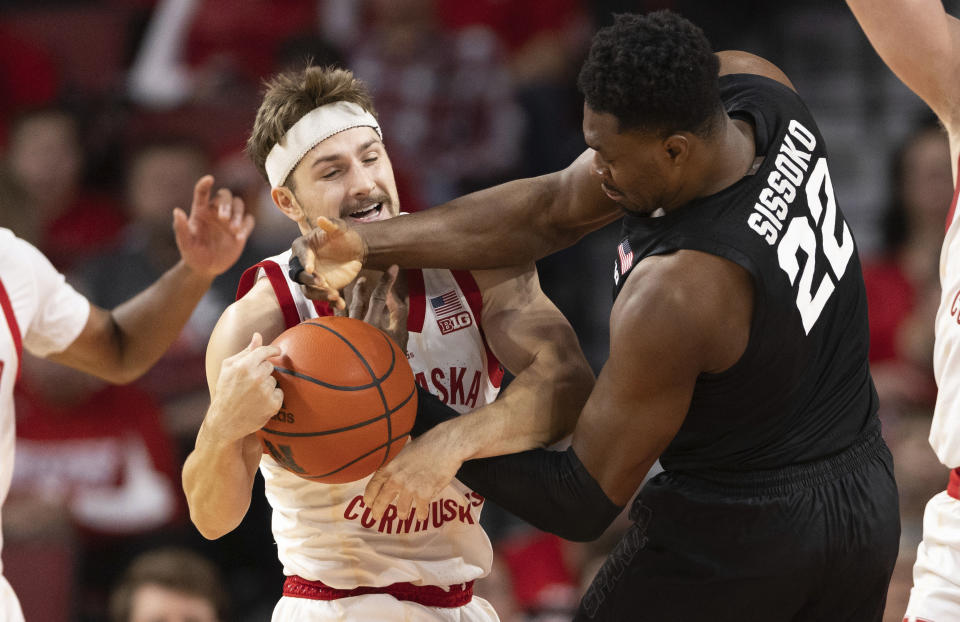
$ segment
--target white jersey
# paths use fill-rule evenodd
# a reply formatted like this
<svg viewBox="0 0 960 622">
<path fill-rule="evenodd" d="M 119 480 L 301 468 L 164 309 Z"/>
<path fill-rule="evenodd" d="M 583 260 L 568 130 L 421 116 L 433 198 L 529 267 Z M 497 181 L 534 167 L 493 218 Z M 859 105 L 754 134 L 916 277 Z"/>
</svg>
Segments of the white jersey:
<svg viewBox="0 0 960 622">
<path fill-rule="evenodd" d="M 913 583 L 904 622 L 943 622 L 960 619 L 960 509 L 960 391 L 960 227 L 955 216 L 960 185 L 957 185 L 947 221 L 947 229 L 940 256 L 941 298 L 935 325 L 934 369 L 938 392 L 929 440 L 940 461 L 951 469 L 946 491 L 934 496 L 925 507 L 923 522 L 923 539 L 918 548 L 913 571 Z"/>
<path fill-rule="evenodd" d="M 400 517 L 392 504 L 378 522 L 372 518 L 362 499 L 368 477 L 348 484 L 321 484 L 297 476 L 279 466 L 271 457 L 264 455 L 259 466 L 266 482 L 266 495 L 273 510 L 272 526 L 284 572 L 340 589 L 350 589 L 362 586 L 381 587 L 401 582 L 423 585 L 447 586 L 468 582 L 488 574 L 492 560 L 492 547 L 479 522 L 484 498 L 454 479 L 431 504 L 429 519 L 421 523 L 412 515 Z M 419 383 L 462 414 L 491 402 L 498 393 L 503 370 L 486 345 L 480 326 L 482 299 L 470 273 L 441 270 L 411 270 L 406 272 L 409 292 L 408 359 Z M 279 301 L 288 327 L 307 319 L 331 314 L 325 305 L 308 300 L 288 275 L 289 251 L 255 265 L 242 277 L 238 298 L 247 292 L 258 278 L 268 278 Z"/>
<path fill-rule="evenodd" d="M 90 308 L 88 301 L 65 282 L 64 278 L 36 248 L 15 236 L 12 231 L 0 227 L 0 504 L 6 498 L 11 481 L 14 459 L 15 424 L 13 391 L 20 371 L 23 348 L 40 357 L 62 351 L 74 341 L 86 324 Z M 16 599 L 4 580 L 0 577 L 0 619 L 9 620 L 23 619 Z"/>
<path fill-rule="evenodd" d="M 955 217 L 957 194 L 956 190 L 947 223 L 947 229 L 940 256 L 941 299 L 935 322 L 934 372 L 938 387 L 938 392 L 929 440 L 940 461 L 951 469 L 960 467 L 960 225 Z"/>
</svg>

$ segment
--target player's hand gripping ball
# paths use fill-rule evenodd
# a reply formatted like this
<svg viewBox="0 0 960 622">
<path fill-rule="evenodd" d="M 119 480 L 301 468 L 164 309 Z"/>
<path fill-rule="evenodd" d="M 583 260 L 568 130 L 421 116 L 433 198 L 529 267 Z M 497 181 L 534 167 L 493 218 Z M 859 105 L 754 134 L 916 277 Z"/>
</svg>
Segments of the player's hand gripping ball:
<svg viewBox="0 0 960 622">
<path fill-rule="evenodd" d="M 341 317 L 324 317 L 303 322 L 283 332 L 273 343 L 282 349 L 283 355 L 269 360 L 274 366 L 273 374 L 284 395 L 283 406 L 258 433 L 263 449 L 287 470 L 312 481 L 327 483 L 344 483 L 358 480 L 372 473 L 395 456 L 407 441 L 416 417 L 417 399 L 414 377 L 405 354 L 390 337 L 376 327 L 356 319 Z"/>
</svg>

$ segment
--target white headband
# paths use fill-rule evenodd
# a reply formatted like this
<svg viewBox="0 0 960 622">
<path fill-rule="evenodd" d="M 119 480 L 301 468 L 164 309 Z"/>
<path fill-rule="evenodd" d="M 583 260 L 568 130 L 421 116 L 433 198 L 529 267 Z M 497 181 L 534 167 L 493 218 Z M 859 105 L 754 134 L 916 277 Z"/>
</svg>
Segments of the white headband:
<svg viewBox="0 0 960 622">
<path fill-rule="evenodd" d="M 338 133 L 352 128 L 368 126 L 374 129 L 382 141 L 382 133 L 374 116 L 357 104 L 345 101 L 338 101 L 316 108 L 299 119 L 270 151 L 265 162 L 268 179 L 272 187 L 282 186 L 291 172 L 308 152 L 319 143 Z"/>
</svg>

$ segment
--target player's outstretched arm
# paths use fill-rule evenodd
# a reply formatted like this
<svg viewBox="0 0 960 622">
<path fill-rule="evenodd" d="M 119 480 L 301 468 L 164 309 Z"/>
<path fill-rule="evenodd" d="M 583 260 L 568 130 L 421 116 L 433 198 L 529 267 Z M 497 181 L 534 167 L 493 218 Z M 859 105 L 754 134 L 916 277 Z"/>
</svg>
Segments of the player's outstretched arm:
<svg viewBox="0 0 960 622">
<path fill-rule="evenodd" d="M 111 311 L 91 305 L 90 315 L 83 330 L 73 343 L 62 352 L 48 356 L 52 360 L 117 383 L 131 382 L 148 370 L 176 339 L 198 302 L 208 289 L 213 279 L 234 264 L 240 255 L 253 227 L 253 217 L 245 213 L 242 200 L 223 189 L 211 197 L 214 178 L 208 175 L 197 181 L 190 216 L 178 207 L 174 212 L 174 231 L 182 259 L 144 291 Z"/>
<path fill-rule="evenodd" d="M 208 345 L 206 364 L 211 403 L 199 430 L 194 449 L 185 462 L 182 479 L 191 519 L 204 538 L 214 539 L 230 532 L 240 524 L 249 507 L 254 479 L 262 452 L 256 433 L 281 406 L 283 396 L 271 374 L 273 367 L 267 358 L 281 354 L 279 348 L 262 344 L 273 340 L 283 330 L 282 315 L 266 279 L 257 283 L 244 298 L 228 307 L 215 328 Z"/>
<path fill-rule="evenodd" d="M 412 504 L 417 510 L 419 519 L 426 518 L 430 501 L 449 483 L 465 460 L 522 451 L 556 442 L 571 433 L 594 382 L 594 376 L 580 348 L 576 335 L 564 316 L 541 290 L 535 267 L 531 265 L 508 269 L 473 272 L 483 295 L 482 327 L 493 353 L 515 377 L 500 397 L 490 404 L 438 426 L 411 442 L 397 457 L 377 472 L 367 485 L 365 502 L 378 517 L 395 497 L 399 513 L 406 516 Z"/>
<path fill-rule="evenodd" d="M 953 136 L 958 126 L 958 110 L 960 103 L 960 21 L 946 14 L 941 0 L 846 0 L 849 6 L 873 46 L 890 69 L 934 111 Z"/>
<path fill-rule="evenodd" d="M 394 264 L 404 267 L 443 267 L 457 269 L 486 269 L 526 264 L 574 243 L 585 235 L 622 215 L 617 205 L 605 196 L 592 172 L 593 151 L 588 150 L 563 171 L 539 177 L 514 181 L 467 195 L 423 212 L 379 222 L 361 224 L 329 221 L 295 242 L 292 248 L 308 271 L 301 280 L 308 285 L 307 295 L 319 299 L 330 299 L 355 276 L 361 262 L 368 267 L 382 269 Z M 308 279 L 312 272 L 318 280 Z"/>
</svg>

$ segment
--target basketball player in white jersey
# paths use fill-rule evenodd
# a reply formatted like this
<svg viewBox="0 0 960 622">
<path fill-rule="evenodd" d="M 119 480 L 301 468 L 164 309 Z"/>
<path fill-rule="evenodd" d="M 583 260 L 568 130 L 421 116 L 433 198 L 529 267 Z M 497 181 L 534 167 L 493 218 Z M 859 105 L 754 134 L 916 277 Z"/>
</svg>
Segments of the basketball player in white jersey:
<svg viewBox="0 0 960 622">
<path fill-rule="evenodd" d="M 946 491 L 934 496 L 927 504 L 924 515 L 923 535 L 913 572 L 914 582 L 904 620 L 911 622 L 946 622 L 960 619 L 960 227 L 955 218 L 957 195 L 956 190 L 946 224 L 946 233 L 940 256 L 941 299 L 935 326 L 934 368 L 938 392 L 929 440 L 940 461 L 951 470 Z M 948 133 L 955 188 L 957 183 L 960 152 L 960 21 L 945 12 L 941 0 L 846 0 L 874 47 L 893 72 L 935 112 Z"/>
<path fill-rule="evenodd" d="M 255 474 L 259 467 L 273 511 L 273 532 L 287 579 L 272 619 L 321 622 L 337 620 L 482 622 L 499 619 L 489 603 L 472 595 L 472 582 L 490 572 L 492 548 L 478 521 L 484 498 L 453 479 L 419 517 L 409 507 L 392 506 L 375 519 L 363 496 L 369 477 L 352 483 L 332 485 L 309 481 L 284 470 L 273 457 L 264 454 L 255 434 L 279 409 L 283 396 L 273 380 L 268 357 L 279 354 L 279 348 L 262 345 L 302 320 L 332 313 L 328 306 L 308 300 L 289 274 L 290 251 L 257 264 L 242 280 L 237 301 L 224 312 L 211 337 L 207 353 L 207 373 L 212 399 L 193 451 L 184 466 L 183 481 L 192 520 L 203 535 L 214 539 L 237 527 L 249 507 Z M 488 271 L 411 270 L 383 278 L 369 301 L 350 299 L 351 308 L 369 307 L 364 317 L 385 316 L 408 335 L 407 356 L 419 384 L 463 414 L 448 427 L 452 455 L 467 458 L 521 450 L 556 441 L 568 434 L 594 380 L 567 321 L 540 289 L 533 265 L 512 269 Z M 400 204 L 390 162 L 367 90 L 347 70 L 313 68 L 279 75 L 270 83 L 248 144 L 248 152 L 269 181 L 274 204 L 307 234 L 320 216 L 366 221 L 399 217 Z M 502 398 L 496 401 L 502 373 L 500 362 L 517 376 Z M 404 302 L 390 307 L 407 310 L 406 318 L 384 310 L 388 294 Z M 510 414 L 522 412 L 548 413 L 527 417 Z M 441 468 L 454 474 L 459 463 Z"/>
<path fill-rule="evenodd" d="M 253 227 L 253 217 L 244 213 L 243 203 L 222 190 L 211 197 L 213 178 L 208 175 L 197 182 L 190 216 L 178 208 L 174 213 L 174 231 L 182 260 L 142 293 L 109 312 L 93 305 L 68 284 L 41 252 L 6 228 L 0 228 L 0 503 L 7 496 L 14 464 L 15 424 L 13 390 L 20 371 L 23 350 L 116 383 L 128 383 L 146 372 L 174 341 L 213 279 L 236 262 Z M 8 582 L 0 575 L 0 621 L 15 622 L 24 620 L 20 606 Z"/>
</svg>

